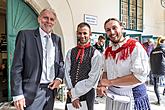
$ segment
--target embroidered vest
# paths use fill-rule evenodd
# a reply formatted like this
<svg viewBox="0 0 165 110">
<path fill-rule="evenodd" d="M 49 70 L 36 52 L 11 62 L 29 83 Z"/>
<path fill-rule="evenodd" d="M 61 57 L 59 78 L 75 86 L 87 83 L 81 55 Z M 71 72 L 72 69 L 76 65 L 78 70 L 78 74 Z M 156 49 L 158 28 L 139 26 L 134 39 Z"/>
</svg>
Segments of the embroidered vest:
<svg viewBox="0 0 165 110">
<path fill-rule="evenodd" d="M 79 58 L 77 62 L 76 59 L 76 57 L 78 52 L 78 48 L 76 48 L 76 47 L 71 50 L 71 68 L 70 72 L 71 80 L 73 87 L 77 84 L 76 83 L 80 81 L 88 78 L 89 77 L 88 74 L 90 72 L 91 68 L 91 60 L 93 56 L 95 49 L 95 47 L 94 49 L 91 45 L 89 48 L 85 48 L 84 55 L 82 63 L 80 63 L 80 59 Z"/>
</svg>

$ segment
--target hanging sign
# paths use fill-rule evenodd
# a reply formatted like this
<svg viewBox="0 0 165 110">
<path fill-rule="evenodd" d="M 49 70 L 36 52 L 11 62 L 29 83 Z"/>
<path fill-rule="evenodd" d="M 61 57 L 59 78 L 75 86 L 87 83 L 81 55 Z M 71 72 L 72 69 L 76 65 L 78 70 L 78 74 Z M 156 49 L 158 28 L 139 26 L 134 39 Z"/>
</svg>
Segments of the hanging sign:
<svg viewBox="0 0 165 110">
<path fill-rule="evenodd" d="M 90 15 L 84 14 L 84 22 L 85 22 L 91 25 L 97 25 L 97 16 Z"/>
</svg>

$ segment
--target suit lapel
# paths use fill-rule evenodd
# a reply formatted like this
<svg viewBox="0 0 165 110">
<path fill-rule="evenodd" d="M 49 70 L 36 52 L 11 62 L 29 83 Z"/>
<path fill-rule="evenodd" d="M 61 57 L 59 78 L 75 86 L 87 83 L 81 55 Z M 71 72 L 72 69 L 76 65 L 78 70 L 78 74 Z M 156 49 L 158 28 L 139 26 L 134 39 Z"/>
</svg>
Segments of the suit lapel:
<svg viewBox="0 0 165 110">
<path fill-rule="evenodd" d="M 41 38 L 40 37 L 39 30 L 38 28 L 35 32 L 35 38 L 38 50 L 41 63 L 42 65 L 43 59 L 43 54 L 42 49 L 43 51 L 42 47 Z"/>
</svg>

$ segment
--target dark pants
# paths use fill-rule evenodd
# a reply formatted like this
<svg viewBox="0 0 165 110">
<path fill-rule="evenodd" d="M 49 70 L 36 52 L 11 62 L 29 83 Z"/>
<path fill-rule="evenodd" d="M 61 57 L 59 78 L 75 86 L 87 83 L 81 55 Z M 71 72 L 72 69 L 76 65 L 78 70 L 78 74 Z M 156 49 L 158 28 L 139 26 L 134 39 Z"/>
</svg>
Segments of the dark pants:
<svg viewBox="0 0 165 110">
<path fill-rule="evenodd" d="M 153 80 L 154 78 L 154 91 L 156 95 L 158 102 L 159 104 L 160 102 L 160 101 L 159 88 L 158 89 L 159 84 L 158 86 L 159 78 L 154 77 Z"/>
<path fill-rule="evenodd" d="M 149 74 L 149 80 L 150 78 L 149 83 L 152 85 L 154 85 L 154 81 L 153 77 L 154 78 L 151 70 Z"/>
<path fill-rule="evenodd" d="M 54 102 L 54 97 L 55 99 L 54 92 L 48 88 L 46 87 L 49 85 L 45 84 L 47 85 L 42 84 L 44 85 L 40 85 L 40 87 L 38 88 L 36 96 L 33 103 L 29 106 L 24 109 L 27 110 L 53 110 Z"/>
<path fill-rule="evenodd" d="M 88 110 L 94 110 L 94 106 L 95 94 L 95 90 L 93 87 L 89 92 L 84 95 L 80 97 L 79 96 L 80 101 L 86 101 L 87 103 Z M 67 97 L 66 104 L 69 103 L 71 103 L 71 99 L 68 95 Z M 67 110 L 67 106 L 65 106 L 65 110 Z"/>
</svg>

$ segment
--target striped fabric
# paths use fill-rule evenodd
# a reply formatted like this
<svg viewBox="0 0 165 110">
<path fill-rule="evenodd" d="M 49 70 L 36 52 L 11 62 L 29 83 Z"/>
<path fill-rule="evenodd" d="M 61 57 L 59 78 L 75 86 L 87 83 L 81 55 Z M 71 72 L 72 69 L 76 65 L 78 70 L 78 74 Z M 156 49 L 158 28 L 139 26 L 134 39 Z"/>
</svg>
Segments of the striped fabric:
<svg viewBox="0 0 165 110">
<path fill-rule="evenodd" d="M 133 94 L 135 105 L 134 106 L 135 110 L 150 110 L 150 106 L 148 96 L 146 92 L 146 88 L 144 84 L 138 86 L 134 88 L 133 89 Z"/>
<path fill-rule="evenodd" d="M 110 90 L 117 94 L 118 95 L 125 96 L 129 96 L 131 100 L 129 103 L 125 103 L 123 102 L 122 104 L 121 100 L 119 103 L 119 101 L 115 101 L 109 97 L 107 97 L 106 102 L 106 110 L 150 110 L 150 106 L 147 93 L 146 92 L 146 88 L 144 84 L 142 84 L 138 86 L 133 88 L 130 88 L 126 87 L 128 88 L 116 87 L 118 88 L 114 87 L 110 87 L 109 90 Z"/>
</svg>

